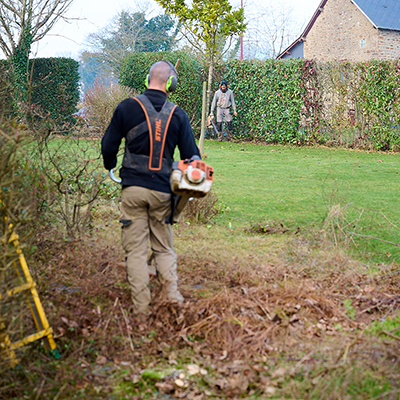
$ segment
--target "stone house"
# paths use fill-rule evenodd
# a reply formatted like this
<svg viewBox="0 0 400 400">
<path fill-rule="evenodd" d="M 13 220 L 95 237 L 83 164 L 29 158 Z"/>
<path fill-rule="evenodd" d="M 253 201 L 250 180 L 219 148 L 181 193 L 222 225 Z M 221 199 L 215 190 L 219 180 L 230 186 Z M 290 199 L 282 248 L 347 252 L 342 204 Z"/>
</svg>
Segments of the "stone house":
<svg viewBox="0 0 400 400">
<path fill-rule="evenodd" d="M 300 37 L 280 54 L 276 59 L 300 58 L 313 59 L 321 61 L 344 60 L 357 62 L 373 59 L 381 60 L 398 59 L 400 55 L 400 0 L 322 0 L 316 11 Z"/>
</svg>

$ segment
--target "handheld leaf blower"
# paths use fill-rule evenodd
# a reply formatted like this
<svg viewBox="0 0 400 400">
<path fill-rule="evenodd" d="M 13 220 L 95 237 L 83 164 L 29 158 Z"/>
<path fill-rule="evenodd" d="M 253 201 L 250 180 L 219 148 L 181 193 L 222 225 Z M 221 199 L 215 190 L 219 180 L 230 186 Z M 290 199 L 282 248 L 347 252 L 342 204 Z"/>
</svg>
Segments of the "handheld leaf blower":
<svg viewBox="0 0 400 400">
<path fill-rule="evenodd" d="M 171 190 L 176 196 L 174 203 L 172 219 L 172 223 L 180 222 L 179 221 L 181 214 L 188 201 L 192 198 L 200 198 L 205 197 L 210 190 L 213 182 L 214 171 L 212 167 L 208 165 L 197 156 L 192 156 L 192 158 L 173 162 L 172 171 L 170 178 Z"/>
</svg>

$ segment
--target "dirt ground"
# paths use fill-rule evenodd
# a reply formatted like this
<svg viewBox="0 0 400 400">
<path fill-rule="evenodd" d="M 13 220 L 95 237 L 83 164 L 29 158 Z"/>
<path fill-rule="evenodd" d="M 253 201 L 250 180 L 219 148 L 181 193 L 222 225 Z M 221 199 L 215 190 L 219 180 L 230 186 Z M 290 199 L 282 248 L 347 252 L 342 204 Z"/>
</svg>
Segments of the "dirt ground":
<svg viewBox="0 0 400 400">
<path fill-rule="evenodd" d="M 60 360 L 54 360 L 44 352 L 39 342 L 31 344 L 18 353 L 21 367 L 18 371 L 7 371 L 1 379 L 0 399 L 114 399 L 177 398 L 197 399 L 216 398 L 321 398 L 326 399 L 379 398 L 400 399 L 399 338 L 394 331 L 370 335 L 364 330 L 375 321 L 395 315 L 400 304 L 399 281 L 399 265 L 382 266 L 381 270 L 373 274 L 366 267 L 335 250 L 327 251 L 326 246 L 300 238 L 286 238 L 282 244 L 269 236 L 239 234 L 239 240 L 247 243 L 247 247 L 234 251 L 235 244 L 226 242 L 223 237 L 213 240 L 213 249 L 203 250 L 208 232 L 182 226 L 175 233 L 181 291 L 185 298 L 184 306 L 179 307 L 166 301 L 160 280 L 156 277 L 151 278 L 153 301 L 151 315 L 147 321 L 139 321 L 130 315 L 130 294 L 125 278 L 126 273 L 122 251 L 118 242 L 96 236 L 83 240 L 59 242 L 41 233 L 36 239 L 37 250 L 31 255 L 31 268 L 61 355 Z M 351 395 L 351 386 L 368 378 L 381 386 L 381 391 L 368 390 Z"/>
</svg>

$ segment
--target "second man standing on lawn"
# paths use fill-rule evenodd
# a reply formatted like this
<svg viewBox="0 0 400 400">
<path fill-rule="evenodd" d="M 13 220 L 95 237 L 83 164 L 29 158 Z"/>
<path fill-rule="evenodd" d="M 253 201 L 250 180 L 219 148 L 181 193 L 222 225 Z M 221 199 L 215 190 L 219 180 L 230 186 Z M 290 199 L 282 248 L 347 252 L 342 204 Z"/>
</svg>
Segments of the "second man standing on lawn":
<svg viewBox="0 0 400 400">
<path fill-rule="evenodd" d="M 222 80 L 219 86 L 219 89 L 215 92 L 211 106 L 211 111 L 210 116 L 213 120 L 214 116 L 213 112 L 216 106 L 217 108 L 217 112 L 216 116 L 218 135 L 218 140 L 222 140 L 223 136 L 222 129 L 223 119 L 224 117 L 227 124 L 227 131 L 228 139 L 232 139 L 232 115 L 230 112 L 230 107 L 233 107 L 234 115 L 237 116 L 236 107 L 233 92 L 229 88 L 226 80 Z"/>
</svg>

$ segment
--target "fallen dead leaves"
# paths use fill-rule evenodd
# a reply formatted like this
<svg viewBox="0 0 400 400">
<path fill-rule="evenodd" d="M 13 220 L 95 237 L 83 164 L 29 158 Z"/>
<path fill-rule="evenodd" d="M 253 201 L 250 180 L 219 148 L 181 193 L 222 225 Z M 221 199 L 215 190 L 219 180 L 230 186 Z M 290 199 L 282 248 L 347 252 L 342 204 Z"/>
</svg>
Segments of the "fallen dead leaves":
<svg viewBox="0 0 400 400">
<path fill-rule="evenodd" d="M 59 343 L 67 343 L 75 347 L 66 360 L 85 376 L 76 380 L 79 388 L 96 387 L 99 391 L 123 369 L 131 371 L 126 378 L 136 388 L 146 377 L 144 371 L 154 368 L 162 368 L 168 373 L 157 376 L 150 387 L 161 393 L 177 398 L 204 399 L 210 396 L 232 398 L 260 393 L 267 397 L 276 396 L 286 382 L 300 374 L 312 371 L 315 365 L 321 365 L 321 378 L 350 358 L 365 358 L 365 362 L 377 362 L 368 340 L 355 334 L 371 322 L 388 314 L 400 301 L 398 293 L 398 274 L 388 271 L 382 276 L 363 275 L 356 271 L 335 271 L 311 275 L 307 269 L 265 262 L 265 266 L 247 264 L 243 267 L 237 259 L 221 268 L 216 260 L 185 256 L 179 258 L 181 287 L 187 302 L 180 308 L 166 300 L 158 279 L 152 279 L 151 287 L 154 298 L 151 315 L 147 321 L 138 321 L 129 315 L 130 295 L 125 283 L 125 272 L 120 254 L 110 247 L 83 248 L 70 252 L 67 244 L 53 250 L 52 263 L 61 267 L 46 270 L 47 280 L 58 285 L 41 286 L 44 301 L 55 305 L 56 313 L 50 321 Z M 386 356 L 398 357 L 391 341 L 390 348 L 379 351 Z M 348 298 L 354 310 L 354 318 L 350 317 L 343 303 Z M 279 364 L 280 358 L 284 358 L 289 366 Z M 189 359 L 183 354 L 189 350 Z M 201 289 L 192 289 L 195 284 Z"/>
</svg>

